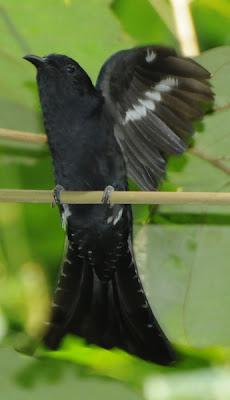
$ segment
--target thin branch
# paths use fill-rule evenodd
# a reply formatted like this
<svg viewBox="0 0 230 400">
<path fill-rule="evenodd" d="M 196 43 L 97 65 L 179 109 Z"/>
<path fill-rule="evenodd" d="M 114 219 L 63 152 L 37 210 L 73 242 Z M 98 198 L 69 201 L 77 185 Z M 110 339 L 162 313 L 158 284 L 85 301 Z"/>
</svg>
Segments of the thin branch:
<svg viewBox="0 0 230 400">
<path fill-rule="evenodd" d="M 195 148 L 190 148 L 189 151 L 193 154 L 206 161 L 213 165 L 215 167 L 221 170 L 229 176 L 230 176 L 230 168 L 228 167 L 221 161 L 217 158 L 213 157 L 206 153 L 202 150 L 194 147 Z"/>
<path fill-rule="evenodd" d="M 218 106 L 211 110 L 206 113 L 208 114 L 212 114 L 218 111 L 222 111 L 227 109 L 227 111 L 230 107 L 230 103 L 228 103 L 222 106 Z"/>
<path fill-rule="evenodd" d="M 0 139 L 6 140 L 10 140 L 14 141 L 31 143 L 38 144 L 46 144 L 47 142 L 47 136 L 44 134 L 40 134 L 25 132 L 6 129 L 0 128 Z M 201 158 L 210 163 L 217 168 L 218 168 L 224 172 L 229 176 L 230 174 L 230 168 L 226 166 L 223 162 L 218 159 L 211 156 L 199 149 L 195 147 L 189 149 L 190 153 L 191 153 Z"/>
<path fill-rule="evenodd" d="M 155 192 L 115 191 L 111 193 L 110 202 L 112 204 L 179 204 L 177 205 L 186 204 L 209 205 L 230 205 L 230 193 L 197 192 Z M 49 190 L 16 190 L 0 189 L 0 202 L 27 203 L 54 203 L 53 195 L 53 191 Z M 76 192 L 68 191 L 63 191 L 60 195 L 61 202 L 65 204 L 102 204 L 103 191 Z"/>
<path fill-rule="evenodd" d="M 25 39 L 16 27 L 12 20 L 8 14 L 3 6 L 0 6 L 0 14 L 6 25 L 8 29 L 9 33 L 14 39 L 19 46 L 22 51 L 26 53 L 30 53 L 30 48 L 26 40 Z"/>
<path fill-rule="evenodd" d="M 198 55 L 200 53 L 198 41 L 192 16 L 190 6 L 190 0 L 170 0 L 174 16 L 178 41 L 179 41 L 182 54 L 189 57 Z"/>
<path fill-rule="evenodd" d="M 16 141 L 21 142 L 25 142 L 39 144 L 46 144 L 47 142 L 47 136 L 44 134 L 39 134 L 12 130 L 0 128 L 0 139 Z"/>
</svg>

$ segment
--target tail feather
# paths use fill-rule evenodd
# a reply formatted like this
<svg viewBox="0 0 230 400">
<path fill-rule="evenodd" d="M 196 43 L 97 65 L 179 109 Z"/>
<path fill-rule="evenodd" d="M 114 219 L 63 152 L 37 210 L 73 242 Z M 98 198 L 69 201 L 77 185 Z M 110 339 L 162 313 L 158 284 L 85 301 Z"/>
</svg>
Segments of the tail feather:
<svg viewBox="0 0 230 400">
<path fill-rule="evenodd" d="M 126 264 L 122 264 L 121 267 L 117 269 L 115 279 L 115 288 L 117 295 L 118 303 L 120 311 L 120 317 L 122 321 L 122 325 L 123 349 L 146 360 L 165 365 L 169 364 L 175 360 L 175 354 L 168 340 L 163 332 L 154 316 L 145 294 L 132 253 L 130 251 L 127 255 Z"/>
<path fill-rule="evenodd" d="M 51 320 L 47 323 L 48 327 L 47 331 L 43 340 L 48 347 L 52 349 L 57 349 L 64 335 L 68 332 L 74 332 L 73 322 L 77 319 L 78 325 L 81 324 L 85 314 L 87 314 L 90 305 L 93 283 L 93 272 L 91 268 L 85 264 L 84 259 L 80 257 L 72 243 L 68 242 L 66 256 L 60 271 L 56 289 L 51 306 Z"/>
<path fill-rule="evenodd" d="M 58 285 L 53 302 L 51 323 L 44 339 L 46 345 L 52 349 L 56 349 L 64 335 L 68 332 L 85 338 L 88 343 L 92 343 L 108 349 L 115 347 L 119 347 L 130 353 L 146 360 L 165 365 L 169 364 L 176 359 L 171 346 L 156 320 L 149 305 L 142 285 L 139 276 L 132 251 L 132 245 L 126 253 L 110 281 L 106 282 L 100 281 L 95 271 L 83 258 L 76 255 L 76 251 L 68 249 L 66 259 L 61 270 Z"/>
</svg>

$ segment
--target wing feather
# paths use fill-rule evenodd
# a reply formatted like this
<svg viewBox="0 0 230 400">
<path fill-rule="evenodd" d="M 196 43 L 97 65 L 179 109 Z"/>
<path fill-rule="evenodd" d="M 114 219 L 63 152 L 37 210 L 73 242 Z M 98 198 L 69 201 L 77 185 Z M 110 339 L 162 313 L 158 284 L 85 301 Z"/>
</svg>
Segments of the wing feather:
<svg viewBox="0 0 230 400">
<path fill-rule="evenodd" d="M 114 133 L 122 149 L 127 165 L 127 169 L 130 176 L 143 190 L 156 190 L 160 179 L 164 177 L 168 156 L 174 154 L 180 155 L 186 150 L 189 141 L 194 132 L 193 122 L 202 119 L 206 110 L 213 105 L 213 94 L 209 82 L 210 76 L 209 72 L 193 60 L 178 56 L 174 49 L 162 46 L 145 46 L 145 47 L 121 51 L 115 54 L 106 61 L 100 72 L 96 87 L 101 91 L 105 98 L 110 111 L 114 117 L 115 123 Z"/>
</svg>

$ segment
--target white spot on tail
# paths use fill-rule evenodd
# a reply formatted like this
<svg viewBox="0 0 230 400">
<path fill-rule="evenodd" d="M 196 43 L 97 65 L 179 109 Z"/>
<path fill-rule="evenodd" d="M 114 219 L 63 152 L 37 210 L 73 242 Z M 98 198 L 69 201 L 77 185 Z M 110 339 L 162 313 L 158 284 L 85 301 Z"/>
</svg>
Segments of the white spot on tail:
<svg viewBox="0 0 230 400">
<path fill-rule="evenodd" d="M 67 222 L 69 215 L 70 217 L 72 213 L 71 212 L 68 204 L 63 204 L 63 207 L 64 211 L 63 211 L 61 216 L 62 218 L 62 226 L 65 231 L 66 229 Z M 74 236 L 73 233 L 72 236 Z"/>
<path fill-rule="evenodd" d="M 72 263 L 70 260 L 66 259 L 65 262 L 69 264 L 73 264 Z"/>
<path fill-rule="evenodd" d="M 156 58 L 156 54 L 153 50 L 147 49 L 147 53 L 146 58 L 145 58 L 148 63 L 149 63 L 155 60 Z"/>
<path fill-rule="evenodd" d="M 58 291 L 63 291 L 63 288 L 59 287 L 57 287 L 55 291 L 56 294 Z"/>
<path fill-rule="evenodd" d="M 60 308 L 59 305 L 54 302 L 51 303 L 53 304 L 51 304 L 53 308 Z"/>
<path fill-rule="evenodd" d="M 107 223 L 110 224 L 113 220 L 113 218 L 115 217 L 111 216 L 107 218 Z"/>
<path fill-rule="evenodd" d="M 122 216 L 123 210 L 123 208 L 121 208 L 118 213 L 117 217 L 114 219 L 113 224 L 114 225 L 116 225 L 118 223 Z"/>
</svg>

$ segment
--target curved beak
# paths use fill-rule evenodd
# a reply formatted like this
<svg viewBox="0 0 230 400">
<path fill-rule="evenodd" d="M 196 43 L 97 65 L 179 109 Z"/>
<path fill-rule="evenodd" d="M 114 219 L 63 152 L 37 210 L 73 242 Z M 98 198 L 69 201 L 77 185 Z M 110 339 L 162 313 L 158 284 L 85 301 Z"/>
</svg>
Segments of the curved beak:
<svg viewBox="0 0 230 400">
<path fill-rule="evenodd" d="M 23 57 L 22 58 L 30 62 L 37 68 L 41 67 L 43 66 L 45 62 L 44 58 L 34 55 L 29 55 L 31 54 L 27 55 L 26 55 Z"/>
</svg>

